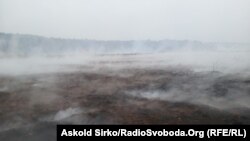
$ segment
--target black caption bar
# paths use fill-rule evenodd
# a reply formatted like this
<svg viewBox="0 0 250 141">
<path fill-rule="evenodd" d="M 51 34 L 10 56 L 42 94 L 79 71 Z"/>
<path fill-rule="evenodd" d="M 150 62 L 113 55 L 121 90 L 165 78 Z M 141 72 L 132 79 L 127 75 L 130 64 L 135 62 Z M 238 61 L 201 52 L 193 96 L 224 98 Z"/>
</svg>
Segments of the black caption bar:
<svg viewBox="0 0 250 141">
<path fill-rule="evenodd" d="M 116 137 L 114 138 L 121 137 L 153 137 L 174 138 L 180 138 L 205 139 L 226 139 L 230 138 L 240 140 L 250 140 L 250 126 L 248 125 L 57 125 L 57 141 L 70 141 L 74 140 L 79 141 L 85 138 L 94 137 Z"/>
</svg>

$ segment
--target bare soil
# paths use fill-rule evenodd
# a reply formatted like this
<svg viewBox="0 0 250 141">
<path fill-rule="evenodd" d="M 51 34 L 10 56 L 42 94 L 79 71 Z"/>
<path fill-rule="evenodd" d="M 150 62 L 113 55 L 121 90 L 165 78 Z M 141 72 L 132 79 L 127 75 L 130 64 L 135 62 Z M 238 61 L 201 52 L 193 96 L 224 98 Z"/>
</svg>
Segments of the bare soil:
<svg viewBox="0 0 250 141">
<path fill-rule="evenodd" d="M 181 71 L 149 69 L 130 69 L 123 70 L 119 73 L 107 72 L 76 72 L 39 74 L 23 76 L 0 76 L 0 140 L 55 140 L 56 124 L 152 124 L 250 124 L 250 109 L 246 107 L 217 108 L 210 105 L 182 100 L 172 100 L 167 98 L 151 98 L 129 93 L 134 91 L 141 92 L 155 90 L 168 93 L 175 85 L 177 89 L 184 91 L 187 94 L 194 92 L 200 92 L 200 95 L 205 94 L 211 94 L 211 97 L 217 98 L 222 98 L 227 96 L 231 90 L 237 91 L 241 90 L 250 97 L 250 78 L 241 79 L 236 76 L 221 76 L 215 72 L 211 72 L 204 74 L 196 73 L 189 71 Z M 212 81 L 211 85 L 199 88 L 199 84 L 203 82 L 208 83 Z M 202 89 L 202 91 L 195 91 L 196 89 Z"/>
</svg>

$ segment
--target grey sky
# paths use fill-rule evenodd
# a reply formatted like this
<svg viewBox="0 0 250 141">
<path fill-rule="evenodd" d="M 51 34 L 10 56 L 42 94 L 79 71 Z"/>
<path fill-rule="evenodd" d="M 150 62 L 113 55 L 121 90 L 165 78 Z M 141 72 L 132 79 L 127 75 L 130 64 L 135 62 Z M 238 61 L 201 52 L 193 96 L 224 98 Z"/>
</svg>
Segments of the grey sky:
<svg viewBox="0 0 250 141">
<path fill-rule="evenodd" d="M 111 40 L 126 40 L 149 39 L 157 40 L 166 39 L 211 41 L 228 42 L 250 42 L 250 0 L 0 0 L 0 32 L 32 34 L 54 37 L 92 39 Z"/>
</svg>

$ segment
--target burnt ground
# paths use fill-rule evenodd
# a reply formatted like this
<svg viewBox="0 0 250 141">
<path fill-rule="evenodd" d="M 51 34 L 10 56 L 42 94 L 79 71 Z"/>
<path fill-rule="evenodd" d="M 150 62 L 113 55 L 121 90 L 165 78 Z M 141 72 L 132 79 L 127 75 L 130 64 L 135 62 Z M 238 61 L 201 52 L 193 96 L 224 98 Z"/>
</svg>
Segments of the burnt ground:
<svg viewBox="0 0 250 141">
<path fill-rule="evenodd" d="M 123 70 L 119 73 L 100 71 L 56 73 L 21 76 L 0 76 L 0 140 L 55 140 L 56 134 L 56 124 L 141 124 L 250 124 L 250 106 L 248 103 L 250 95 L 250 78 L 245 77 L 243 78 L 237 75 L 222 75 L 218 72 L 197 73 L 190 71 L 179 71 L 159 69 L 130 69 Z"/>
</svg>

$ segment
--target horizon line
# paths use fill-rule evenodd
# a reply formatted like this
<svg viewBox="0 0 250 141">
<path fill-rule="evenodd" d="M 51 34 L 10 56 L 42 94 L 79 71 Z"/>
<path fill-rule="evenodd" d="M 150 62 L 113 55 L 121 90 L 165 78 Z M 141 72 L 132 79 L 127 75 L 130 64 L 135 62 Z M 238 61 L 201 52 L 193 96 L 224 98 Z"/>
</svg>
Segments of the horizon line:
<svg viewBox="0 0 250 141">
<path fill-rule="evenodd" d="M 157 42 L 169 40 L 170 41 L 174 41 L 191 42 L 197 42 L 201 43 L 214 44 L 214 43 L 219 44 L 250 44 L 250 42 L 226 42 L 210 41 L 202 41 L 198 40 L 182 39 L 170 39 L 168 38 L 156 40 L 157 39 L 141 39 L 135 40 L 133 39 L 129 40 L 113 39 L 104 40 L 102 39 L 96 39 L 80 38 L 73 38 L 53 36 L 49 36 L 36 34 L 24 33 L 20 33 L 6 32 L 0 31 L 0 34 L 10 34 L 14 35 L 31 36 L 35 36 L 45 38 L 53 39 L 70 40 L 82 40 L 97 41 L 101 41 L 110 42 L 114 41 L 125 42 L 129 42 L 142 41 L 146 41 Z"/>
</svg>

